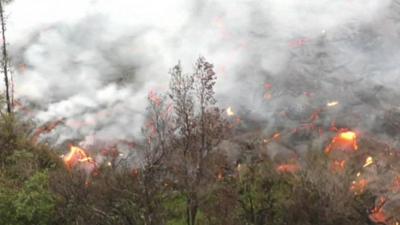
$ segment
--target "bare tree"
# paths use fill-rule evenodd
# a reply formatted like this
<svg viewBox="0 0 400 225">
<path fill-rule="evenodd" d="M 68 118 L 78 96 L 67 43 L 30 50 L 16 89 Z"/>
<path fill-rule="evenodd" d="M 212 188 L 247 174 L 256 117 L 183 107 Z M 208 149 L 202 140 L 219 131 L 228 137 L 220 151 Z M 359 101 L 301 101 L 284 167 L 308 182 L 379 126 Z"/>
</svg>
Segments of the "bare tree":
<svg viewBox="0 0 400 225">
<path fill-rule="evenodd" d="M 170 117 L 170 111 L 169 107 L 166 103 L 164 96 L 160 95 L 154 91 L 150 91 L 148 97 L 149 105 L 147 109 L 148 116 L 145 128 L 142 131 L 147 140 L 144 149 L 144 159 L 142 168 L 138 175 L 140 188 L 142 193 L 143 215 L 145 225 L 157 225 L 162 224 L 162 220 L 163 220 L 159 202 L 155 196 L 159 196 L 159 193 L 163 192 L 164 188 L 163 181 L 165 177 L 165 173 L 163 161 L 168 152 L 169 138 L 171 135 L 171 129 L 169 125 Z"/>
<path fill-rule="evenodd" d="M 2 38 L 2 44 L 3 42 L 2 50 L 2 54 L 3 58 L 2 62 L 4 77 L 6 92 L 6 96 L 7 112 L 10 113 L 11 113 L 11 104 L 9 87 L 8 70 L 8 55 L 7 50 L 6 39 L 5 35 L 6 27 L 4 15 L 4 12 L 3 3 L 8 1 L 4 1 L 4 2 L 0 0 L 0 18 L 1 22 Z"/>
<path fill-rule="evenodd" d="M 180 180 L 182 185 L 181 190 L 187 201 L 186 205 L 186 217 L 188 225 L 195 225 L 198 212 L 201 202 L 201 194 L 207 184 L 207 179 L 210 175 L 205 162 L 209 159 L 211 150 L 217 146 L 223 135 L 224 123 L 219 109 L 215 107 L 214 90 L 216 75 L 213 69 L 213 65 L 207 62 L 204 58 L 200 57 L 195 64 L 194 73 L 189 75 L 184 75 L 180 64 L 176 65 L 171 72 L 170 95 L 174 109 L 174 116 L 175 134 L 173 148 L 177 150 L 181 153 L 179 159 L 181 169 Z"/>
</svg>

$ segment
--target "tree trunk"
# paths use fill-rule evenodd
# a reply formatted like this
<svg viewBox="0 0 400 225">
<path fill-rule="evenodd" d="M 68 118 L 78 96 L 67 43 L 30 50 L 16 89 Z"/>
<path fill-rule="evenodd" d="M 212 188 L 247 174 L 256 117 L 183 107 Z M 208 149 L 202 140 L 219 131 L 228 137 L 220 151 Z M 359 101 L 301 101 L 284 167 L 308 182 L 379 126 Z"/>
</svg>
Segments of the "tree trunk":
<svg viewBox="0 0 400 225">
<path fill-rule="evenodd" d="M 191 196 L 191 197 L 189 196 L 187 200 L 187 225 L 195 225 L 196 221 L 196 219 L 198 208 L 197 199 L 195 197 Z"/>
<path fill-rule="evenodd" d="M 2 40 L 3 44 L 2 48 L 3 62 L 3 66 L 4 78 L 6 90 L 6 94 L 7 112 L 10 113 L 11 113 L 11 104 L 9 90 L 8 70 L 8 57 L 6 44 L 5 31 L 6 30 L 5 26 L 4 13 L 3 8 L 3 4 L 1 0 L 0 1 L 0 15 L 2 34 Z"/>
</svg>

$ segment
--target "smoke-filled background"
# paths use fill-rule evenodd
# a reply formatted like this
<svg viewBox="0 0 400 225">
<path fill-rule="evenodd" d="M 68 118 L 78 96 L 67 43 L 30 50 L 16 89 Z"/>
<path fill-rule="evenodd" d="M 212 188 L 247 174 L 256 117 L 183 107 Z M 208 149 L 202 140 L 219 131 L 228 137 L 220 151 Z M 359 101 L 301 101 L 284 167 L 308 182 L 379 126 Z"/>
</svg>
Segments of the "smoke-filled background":
<svg viewBox="0 0 400 225">
<path fill-rule="evenodd" d="M 16 0 L 6 8 L 8 16 L 8 38 L 15 68 L 14 75 L 15 97 L 29 109 L 26 113 L 40 124 L 64 118 L 64 124 L 46 135 L 61 143 L 69 139 L 94 140 L 129 139 L 140 136 L 146 105 L 146 96 L 151 89 L 162 93 L 168 89 L 169 69 L 180 60 L 186 72 L 191 72 L 196 58 L 203 55 L 214 64 L 218 75 L 217 96 L 219 106 L 224 108 L 231 106 L 234 112 L 241 115 L 242 119 L 257 121 L 258 126 L 267 132 L 308 118 L 312 112 L 332 101 L 338 101 L 339 105 L 331 112 L 339 118 L 346 118 L 344 123 L 352 128 L 366 130 L 382 129 L 385 112 L 399 110 L 400 58 L 400 0 L 262 0 L 237 0 L 233 1 L 215 0 L 177 0 L 171 1 L 141 0 L 73 0 L 65 1 L 43 0 Z"/>
</svg>

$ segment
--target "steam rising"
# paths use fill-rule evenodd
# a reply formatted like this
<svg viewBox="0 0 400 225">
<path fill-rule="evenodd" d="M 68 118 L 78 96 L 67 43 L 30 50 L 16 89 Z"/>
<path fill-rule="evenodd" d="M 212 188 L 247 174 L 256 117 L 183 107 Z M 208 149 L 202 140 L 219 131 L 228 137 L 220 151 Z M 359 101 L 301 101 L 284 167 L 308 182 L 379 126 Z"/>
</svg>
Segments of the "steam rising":
<svg viewBox="0 0 400 225">
<path fill-rule="evenodd" d="M 31 116 L 40 123 L 65 118 L 65 126 L 58 127 L 52 134 L 59 143 L 72 138 L 89 140 L 91 136 L 101 139 L 123 139 L 138 136 L 142 127 L 148 90 L 167 91 L 170 68 L 181 59 L 186 72 L 192 71 L 192 64 L 200 54 L 215 64 L 218 76 L 217 89 L 219 104 L 224 107 L 232 106 L 254 119 L 266 121 L 264 129 L 269 130 L 281 121 L 275 118 L 277 113 L 285 109 L 294 121 L 309 114 L 315 105 L 325 105 L 331 101 L 340 101 L 340 110 L 346 111 L 348 107 L 355 113 L 370 113 L 359 126 L 369 128 L 374 125 L 382 110 L 400 107 L 398 87 L 400 83 L 398 63 L 400 59 L 400 2 L 396 0 L 308 0 L 304 1 L 290 0 L 237 0 L 233 1 L 215 0 L 135 1 L 129 0 L 75 0 L 63 1 L 41 0 L 16 0 L 7 9 L 9 15 L 9 36 L 15 68 L 15 96 L 34 106 Z M 268 91 L 271 96 L 270 101 L 264 98 L 266 82 L 273 84 Z"/>
</svg>

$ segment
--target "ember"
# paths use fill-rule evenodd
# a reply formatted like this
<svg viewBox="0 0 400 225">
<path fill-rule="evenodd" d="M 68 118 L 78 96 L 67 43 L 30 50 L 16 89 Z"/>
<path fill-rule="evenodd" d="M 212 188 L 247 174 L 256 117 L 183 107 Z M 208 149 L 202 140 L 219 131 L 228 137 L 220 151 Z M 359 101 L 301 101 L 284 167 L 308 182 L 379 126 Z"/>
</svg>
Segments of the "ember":
<svg viewBox="0 0 400 225">
<path fill-rule="evenodd" d="M 329 102 L 327 103 L 327 107 L 332 107 L 337 105 L 340 103 L 337 101 L 332 101 L 334 102 Z"/>
<path fill-rule="evenodd" d="M 282 164 L 278 166 L 277 167 L 276 169 L 278 173 L 294 173 L 299 171 L 300 170 L 300 166 L 297 164 Z"/>
<path fill-rule="evenodd" d="M 353 181 L 351 186 L 350 190 L 356 194 L 362 194 L 365 190 L 366 186 L 367 188 L 368 182 L 365 178 L 361 179 L 357 181 Z"/>
<path fill-rule="evenodd" d="M 382 197 L 381 197 L 377 205 L 371 210 L 371 214 L 369 216 L 370 219 L 374 222 L 378 224 L 386 224 L 388 216 L 387 218 L 387 216 L 384 212 L 382 208 L 383 206 L 386 202 L 387 201 L 386 198 Z"/>
<path fill-rule="evenodd" d="M 367 157 L 367 158 L 363 166 L 364 168 L 369 166 L 373 164 L 374 162 L 373 158 L 371 156 Z"/>
</svg>

